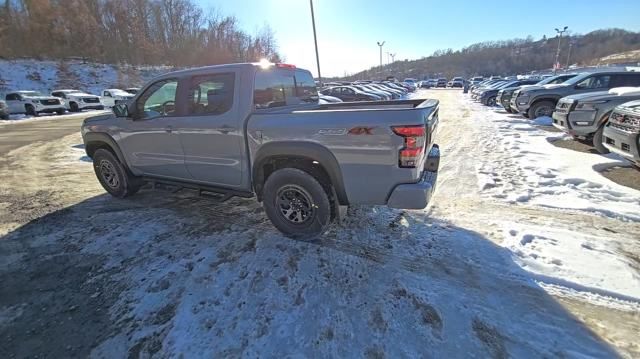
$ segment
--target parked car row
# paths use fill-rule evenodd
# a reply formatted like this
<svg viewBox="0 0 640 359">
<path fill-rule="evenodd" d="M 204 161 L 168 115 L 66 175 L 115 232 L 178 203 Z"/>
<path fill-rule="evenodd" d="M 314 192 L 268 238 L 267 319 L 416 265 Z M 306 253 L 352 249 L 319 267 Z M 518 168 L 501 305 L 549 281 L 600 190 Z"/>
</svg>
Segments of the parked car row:
<svg viewBox="0 0 640 359">
<path fill-rule="evenodd" d="M 319 92 L 320 99 L 329 102 L 326 97 L 336 98 L 342 101 L 374 101 L 400 99 L 408 93 L 416 90 L 416 86 L 408 82 L 376 81 L 357 81 L 352 83 L 328 83 Z"/>
<path fill-rule="evenodd" d="M 576 140 L 592 145 L 599 153 L 605 154 L 611 151 L 619 154 L 637 166 L 640 166 L 640 72 L 627 72 L 602 71 L 598 72 L 564 74 L 546 78 L 534 84 L 529 80 L 488 80 L 472 86 L 471 97 L 487 106 L 502 106 L 508 113 L 521 114 L 527 118 L 534 119 L 542 117 L 551 117 L 553 126 L 572 136 Z"/>
<path fill-rule="evenodd" d="M 36 91 L 16 91 L 7 93 L 4 97 L 4 101 L 0 101 L 0 119 L 8 119 L 10 114 L 24 114 L 32 116 L 37 116 L 43 113 L 55 113 L 60 115 L 66 112 L 78 112 L 84 110 L 102 110 L 106 107 L 112 107 L 116 104 L 121 102 L 130 100 L 139 89 L 137 88 L 127 88 L 126 90 L 116 89 L 107 89 L 103 91 L 100 96 L 90 94 L 74 89 L 62 89 L 52 91 L 50 95 L 46 95 Z"/>
</svg>

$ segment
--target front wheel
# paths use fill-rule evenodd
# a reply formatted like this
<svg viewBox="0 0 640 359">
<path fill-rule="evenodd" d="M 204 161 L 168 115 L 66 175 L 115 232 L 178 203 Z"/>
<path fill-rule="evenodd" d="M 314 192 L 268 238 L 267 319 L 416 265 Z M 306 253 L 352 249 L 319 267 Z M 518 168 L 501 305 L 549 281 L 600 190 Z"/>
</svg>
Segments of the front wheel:
<svg viewBox="0 0 640 359">
<path fill-rule="evenodd" d="M 505 107 L 505 111 L 511 114 L 512 114 L 516 113 L 509 107 Z"/>
<path fill-rule="evenodd" d="M 496 96 L 492 96 L 487 99 L 486 105 L 492 107 L 496 105 Z"/>
<path fill-rule="evenodd" d="M 135 194 L 139 189 L 143 183 L 140 179 L 128 173 L 128 172 L 113 153 L 106 149 L 102 148 L 95 151 L 93 155 L 93 163 L 94 171 L 100 183 L 107 192 L 113 196 L 119 198 L 124 198 Z"/>
<path fill-rule="evenodd" d="M 534 104 L 529 108 L 528 113 L 528 119 L 534 120 L 540 117 L 551 117 L 555 108 L 555 102 L 544 100 L 546 101 L 540 101 Z"/>
<path fill-rule="evenodd" d="M 27 115 L 37 117 L 35 116 L 39 116 L 38 115 L 37 111 L 36 111 L 34 106 L 30 105 L 26 105 L 25 107 L 25 111 Z"/>
<path fill-rule="evenodd" d="M 313 176 L 302 170 L 293 168 L 287 168 L 278 170 L 269 176 L 265 184 L 263 192 L 263 205 L 267 215 L 276 228 L 289 237 L 296 239 L 310 240 L 324 232 L 331 220 L 331 207 L 328 194 L 322 186 Z"/>
<path fill-rule="evenodd" d="M 592 139 L 594 148 L 601 154 L 607 154 L 610 152 L 603 144 L 603 133 L 605 125 L 604 124 L 599 127 L 599 128 L 594 134 Z"/>
</svg>

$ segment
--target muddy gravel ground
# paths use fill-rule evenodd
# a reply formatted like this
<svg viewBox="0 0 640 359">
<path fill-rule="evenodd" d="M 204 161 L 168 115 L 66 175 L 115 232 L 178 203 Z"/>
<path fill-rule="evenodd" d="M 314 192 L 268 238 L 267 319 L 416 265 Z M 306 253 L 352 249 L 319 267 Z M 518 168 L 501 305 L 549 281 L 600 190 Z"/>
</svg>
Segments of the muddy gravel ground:
<svg viewBox="0 0 640 359">
<path fill-rule="evenodd" d="M 637 223 L 581 213 L 512 205 L 487 199 L 477 193 L 474 157 L 482 154 L 474 139 L 460 139 L 460 133 L 473 128 L 473 112 L 462 104 L 460 91 L 426 91 L 424 95 L 442 99 L 440 140 L 445 154 L 434 204 L 425 211 L 406 211 L 383 208 L 352 207 L 343 223 L 334 225 L 322 238 L 312 242 L 287 240 L 272 227 L 256 200 L 235 198 L 221 204 L 186 191 L 177 192 L 144 190 L 127 200 L 116 200 L 105 194 L 93 174 L 91 162 L 84 154 L 79 134 L 71 129 L 81 122 L 78 118 L 62 119 L 67 129 L 29 143 L 11 144 L 11 133 L 4 132 L 0 171 L 0 358 L 128 357 L 270 357 L 274 356 L 391 358 L 400 357 L 572 357 L 584 355 L 598 357 L 639 357 L 640 310 L 634 300 L 624 305 L 599 304 L 590 293 L 570 294 L 561 288 L 552 294 L 541 287 L 540 281 L 513 261 L 510 251 L 499 245 L 506 235 L 498 220 L 508 218 L 522 223 L 573 228 L 577 221 L 590 227 L 595 236 L 617 235 L 631 239 L 622 247 L 640 268 Z M 21 131 L 17 124 L 10 131 Z"/>
</svg>

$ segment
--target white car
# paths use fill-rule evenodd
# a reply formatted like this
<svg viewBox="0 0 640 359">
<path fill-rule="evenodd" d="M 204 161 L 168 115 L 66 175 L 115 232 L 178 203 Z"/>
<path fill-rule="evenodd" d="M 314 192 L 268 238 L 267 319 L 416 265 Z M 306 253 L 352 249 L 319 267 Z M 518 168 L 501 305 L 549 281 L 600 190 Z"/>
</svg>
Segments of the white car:
<svg viewBox="0 0 640 359">
<path fill-rule="evenodd" d="M 104 106 L 108 107 L 112 107 L 121 102 L 126 102 L 133 98 L 134 95 L 123 90 L 119 89 L 106 89 L 102 91 L 102 95 L 101 99 Z"/>
<path fill-rule="evenodd" d="M 45 96 L 36 91 L 17 91 L 13 92 L 7 93 L 5 97 L 5 101 L 9 109 L 9 113 L 14 114 L 24 113 L 32 116 L 36 116 L 40 113 L 56 113 L 60 115 L 66 111 L 65 102 L 61 99 L 49 96 Z"/>
<path fill-rule="evenodd" d="M 66 109 L 72 112 L 77 112 L 86 109 L 104 110 L 104 107 L 99 96 L 84 93 L 78 90 L 66 89 L 64 90 L 56 90 L 51 93 L 52 96 L 57 97 L 63 99 L 66 105 Z"/>
</svg>

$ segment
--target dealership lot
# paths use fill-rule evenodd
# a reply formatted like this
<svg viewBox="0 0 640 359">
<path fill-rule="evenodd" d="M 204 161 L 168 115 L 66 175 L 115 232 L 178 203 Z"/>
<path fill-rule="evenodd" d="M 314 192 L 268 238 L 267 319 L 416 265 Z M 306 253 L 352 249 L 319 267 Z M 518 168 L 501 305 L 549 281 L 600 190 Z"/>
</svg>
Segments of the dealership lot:
<svg viewBox="0 0 640 359">
<path fill-rule="evenodd" d="M 443 154 L 435 204 L 423 211 L 404 211 L 385 208 L 352 208 L 344 224 L 335 226 L 320 240 L 310 243 L 286 239 L 270 225 L 258 202 L 236 198 L 220 204 L 184 191 L 164 196 L 147 190 L 127 200 L 115 200 L 103 192 L 82 149 L 78 128 L 83 117 L 58 117 L 2 126 L 0 173 L 0 289 L 0 355 L 100 356 L 113 357 L 163 352 L 168 355 L 203 356 L 274 356 L 300 352 L 307 356 L 374 357 L 429 356 L 444 357 L 453 350 L 485 356 L 572 356 L 580 354 L 601 357 L 640 355 L 636 334 L 640 331 L 640 243 L 640 192 L 616 183 L 596 171 L 630 165 L 616 156 L 581 152 L 552 145 L 563 136 L 548 127 L 473 103 L 458 90 L 419 90 L 411 96 L 440 98 L 441 127 L 437 137 Z"/>
</svg>

